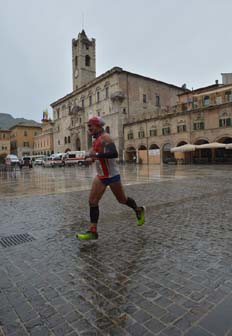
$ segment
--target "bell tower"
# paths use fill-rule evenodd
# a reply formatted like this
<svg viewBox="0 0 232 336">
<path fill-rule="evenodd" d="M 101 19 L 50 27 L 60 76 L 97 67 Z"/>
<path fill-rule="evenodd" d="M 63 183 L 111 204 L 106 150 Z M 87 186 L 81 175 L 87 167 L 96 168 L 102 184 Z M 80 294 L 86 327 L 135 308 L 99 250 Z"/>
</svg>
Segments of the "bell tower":
<svg viewBox="0 0 232 336">
<path fill-rule="evenodd" d="M 72 68 L 73 86 L 73 90 L 77 89 L 96 78 L 96 70 L 95 47 L 95 39 L 89 40 L 84 30 L 78 34 L 78 38 L 72 40 Z"/>
</svg>

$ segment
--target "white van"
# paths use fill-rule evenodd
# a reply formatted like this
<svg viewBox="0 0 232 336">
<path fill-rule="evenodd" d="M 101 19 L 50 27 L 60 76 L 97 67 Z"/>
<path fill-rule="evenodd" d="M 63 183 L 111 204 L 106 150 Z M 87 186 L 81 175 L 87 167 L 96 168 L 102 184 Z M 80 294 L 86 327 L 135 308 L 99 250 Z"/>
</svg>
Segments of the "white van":
<svg viewBox="0 0 232 336">
<path fill-rule="evenodd" d="M 63 156 L 63 160 L 66 166 L 67 165 L 72 165 L 77 164 L 79 166 L 86 165 L 85 156 L 86 158 L 86 152 L 84 151 L 70 151 L 64 154 L 66 155 Z"/>
<path fill-rule="evenodd" d="M 15 155 L 14 154 L 11 154 L 7 155 L 7 156 L 5 160 L 6 165 L 9 166 L 20 166 L 20 162 L 19 158 Z"/>
</svg>

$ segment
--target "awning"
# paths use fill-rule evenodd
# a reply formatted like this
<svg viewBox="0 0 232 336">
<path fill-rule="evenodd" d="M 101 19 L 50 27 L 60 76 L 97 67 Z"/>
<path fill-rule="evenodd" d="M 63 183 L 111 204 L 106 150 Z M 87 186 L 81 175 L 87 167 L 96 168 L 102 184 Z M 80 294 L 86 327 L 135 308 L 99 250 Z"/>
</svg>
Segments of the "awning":
<svg viewBox="0 0 232 336">
<path fill-rule="evenodd" d="M 184 145 L 171 148 L 171 152 L 186 152 L 195 151 L 196 147 L 195 145 L 191 144 L 186 144 Z"/>
<path fill-rule="evenodd" d="M 222 148 L 226 148 L 226 145 L 222 143 L 212 142 L 214 143 L 208 143 L 200 145 L 196 145 L 196 148 L 199 149 L 207 149 Z"/>
</svg>

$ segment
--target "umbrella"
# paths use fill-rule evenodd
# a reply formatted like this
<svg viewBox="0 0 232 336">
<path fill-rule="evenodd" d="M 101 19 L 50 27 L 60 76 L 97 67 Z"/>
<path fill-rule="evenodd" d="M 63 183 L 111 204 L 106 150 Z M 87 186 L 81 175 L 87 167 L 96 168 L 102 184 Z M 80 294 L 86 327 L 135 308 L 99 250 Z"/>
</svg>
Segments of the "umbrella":
<svg viewBox="0 0 232 336">
<path fill-rule="evenodd" d="M 199 149 L 206 149 L 221 148 L 225 148 L 226 146 L 225 144 L 221 143 L 214 142 L 212 143 L 208 143 L 200 145 L 197 145 L 196 148 Z"/>
<path fill-rule="evenodd" d="M 171 152 L 186 152 L 195 151 L 196 147 L 195 145 L 190 144 L 186 144 L 184 145 L 171 148 Z"/>
</svg>

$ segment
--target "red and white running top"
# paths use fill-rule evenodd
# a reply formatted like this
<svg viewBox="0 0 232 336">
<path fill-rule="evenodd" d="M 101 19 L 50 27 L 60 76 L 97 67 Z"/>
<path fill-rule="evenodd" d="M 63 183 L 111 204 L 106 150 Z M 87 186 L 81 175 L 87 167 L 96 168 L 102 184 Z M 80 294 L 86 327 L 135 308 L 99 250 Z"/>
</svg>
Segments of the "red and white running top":
<svg viewBox="0 0 232 336">
<path fill-rule="evenodd" d="M 101 158 L 95 157 L 94 159 L 96 163 L 97 176 L 101 179 L 115 177 L 113 176 L 119 175 L 119 170 L 117 166 L 116 159 L 114 158 Z M 102 139 L 105 135 L 107 133 L 103 132 L 101 135 L 94 140 L 92 146 L 96 153 L 102 153 L 104 152 L 104 148 Z"/>
</svg>

